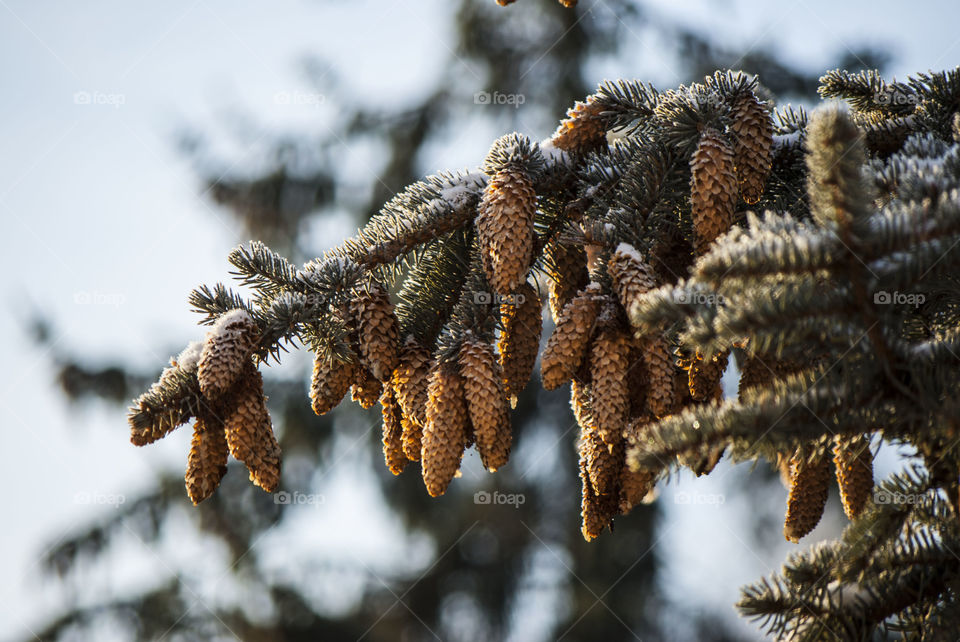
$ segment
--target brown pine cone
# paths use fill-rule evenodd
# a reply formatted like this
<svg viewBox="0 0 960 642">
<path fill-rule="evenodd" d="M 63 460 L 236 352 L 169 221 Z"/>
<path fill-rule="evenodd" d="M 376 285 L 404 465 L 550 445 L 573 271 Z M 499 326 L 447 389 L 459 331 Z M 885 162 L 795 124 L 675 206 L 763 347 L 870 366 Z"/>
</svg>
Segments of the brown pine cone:
<svg viewBox="0 0 960 642">
<path fill-rule="evenodd" d="M 732 108 L 730 129 L 734 144 L 734 159 L 742 197 L 747 204 L 754 204 L 758 202 L 763 193 L 765 183 L 771 169 L 773 134 L 773 125 L 770 112 L 765 103 L 761 103 L 752 92 L 745 92 L 737 99 Z"/>
<path fill-rule="evenodd" d="M 705 358 L 699 354 L 695 355 L 691 360 L 688 371 L 688 381 L 691 398 L 695 401 L 702 402 L 723 399 L 722 376 L 727 364 L 729 352 L 725 351 L 717 354 L 710 358 Z"/>
<path fill-rule="evenodd" d="M 633 246 L 622 242 L 616 249 L 607 264 L 607 268 L 612 280 L 614 288 L 623 307 L 629 314 L 641 295 L 656 287 L 656 275 L 652 267 L 647 263 Z"/>
<path fill-rule="evenodd" d="M 853 520 L 862 512 L 873 490 L 873 455 L 870 448 L 869 435 L 854 437 L 845 437 L 837 435 L 835 439 L 833 452 L 836 476 L 844 511 L 849 520 Z"/>
<path fill-rule="evenodd" d="M 606 147 L 607 143 L 606 135 L 608 119 L 603 116 L 603 109 L 594 96 L 590 95 L 585 102 L 577 101 L 573 107 L 567 111 L 567 118 L 562 121 L 550 141 L 554 147 L 564 151 L 583 154 Z"/>
<path fill-rule="evenodd" d="M 611 447 L 621 443 L 621 436 L 629 417 L 629 398 L 626 378 L 629 365 L 628 361 L 630 342 L 628 335 L 612 320 L 608 320 L 599 330 L 591 345 L 590 357 L 592 385 L 592 409 L 598 433 L 604 443 Z"/>
<path fill-rule="evenodd" d="M 355 377 L 351 389 L 351 398 L 358 403 L 364 409 L 372 408 L 377 402 L 382 392 L 383 384 L 378 380 L 374 376 L 366 367 L 360 366 L 355 370 Z"/>
<path fill-rule="evenodd" d="M 185 482 L 188 495 L 195 506 L 213 494 L 226 472 L 229 451 L 222 422 L 214 417 L 196 419 L 185 475 Z"/>
<path fill-rule="evenodd" d="M 549 279 L 549 302 L 552 316 L 554 323 L 558 323 L 563 309 L 589 282 L 586 253 L 581 245 L 569 244 L 561 244 L 556 240 L 552 240 L 545 246 L 544 251 Z"/>
<path fill-rule="evenodd" d="M 649 387 L 649 378 L 641 347 L 637 340 L 631 337 L 629 344 L 628 361 L 628 369 L 625 377 L 628 393 L 629 408 L 628 417 L 633 418 L 645 413 L 647 409 L 647 395 Z"/>
<path fill-rule="evenodd" d="M 353 363 L 343 363 L 335 359 L 330 359 L 317 355 L 314 362 L 310 393 L 312 409 L 318 415 L 322 415 L 336 407 L 346 394 L 357 375 L 357 365 Z"/>
<path fill-rule="evenodd" d="M 796 543 L 804 536 L 814 529 L 821 519 L 827 499 L 831 475 L 830 461 L 825 457 L 817 461 L 810 463 L 795 455 L 791 462 L 791 487 L 789 493 L 784 528 L 784 534 L 787 540 Z"/>
<path fill-rule="evenodd" d="M 230 389 L 240 376 L 255 347 L 260 335 L 259 329 L 246 311 L 237 309 L 222 314 L 207 335 L 198 363 L 197 375 L 201 391 L 207 399 L 214 401 Z"/>
<path fill-rule="evenodd" d="M 544 388 L 548 390 L 555 389 L 572 378 L 579 368 L 585 357 L 598 312 L 600 288 L 599 284 L 592 284 L 583 290 L 565 307 L 560 320 L 548 341 L 543 353 L 541 363 L 541 374 Z"/>
<path fill-rule="evenodd" d="M 383 389 L 380 399 L 382 414 L 382 442 L 385 462 L 389 470 L 395 475 L 399 475 L 409 461 L 403 451 L 402 440 L 401 411 L 392 386 L 388 383 Z"/>
<path fill-rule="evenodd" d="M 729 230 L 732 225 L 736 203 L 738 186 L 734 166 L 733 151 L 729 144 L 717 130 L 708 128 L 702 133 L 698 147 L 691 160 L 691 207 L 695 238 L 695 247 L 697 254 L 703 254 L 717 237 Z"/>
<path fill-rule="evenodd" d="M 591 393 L 590 386 L 574 378 L 571 383 L 571 394 L 570 405 L 577 423 L 583 431 L 595 430 L 595 426 L 591 408 Z"/>
<path fill-rule="evenodd" d="M 455 363 L 443 362 L 434 367 L 429 379 L 426 421 L 423 432 L 421 457 L 422 475 L 428 493 L 434 497 L 444 494 L 450 482 L 458 471 L 465 446 L 468 417 L 464 396 L 464 383 Z"/>
<path fill-rule="evenodd" d="M 399 364 L 393 375 L 392 382 L 401 410 L 403 450 L 409 460 L 416 461 L 420 460 L 422 432 L 426 417 L 427 391 L 431 360 L 430 352 L 412 337 L 408 337 L 401 350 Z"/>
<path fill-rule="evenodd" d="M 383 382 L 389 379 L 398 362 L 399 335 L 398 324 L 387 290 L 379 282 L 371 281 L 367 288 L 359 293 L 351 304 L 351 310 L 356 324 L 361 364 L 365 366 L 379 382 Z"/>
<path fill-rule="evenodd" d="M 643 502 L 646 497 L 653 491 L 656 483 L 656 474 L 652 471 L 640 468 L 634 470 L 626 461 L 621 469 L 620 482 L 619 510 L 621 514 L 628 514 L 633 507 Z M 641 444 L 643 435 L 652 418 L 649 414 L 643 414 L 631 420 L 624 432 L 624 442 L 626 448 L 635 447 Z"/>
<path fill-rule="evenodd" d="M 625 455 L 622 440 L 612 449 L 603 441 L 596 430 L 581 431 L 580 440 L 580 455 L 586 459 L 588 473 L 592 487 L 597 495 L 619 495 L 620 487 L 621 469 L 623 468 Z"/>
<path fill-rule="evenodd" d="M 585 457 L 581 455 L 579 463 L 582 488 L 582 502 L 581 506 L 582 526 L 582 533 L 586 541 L 590 541 L 600 536 L 605 528 L 611 525 L 612 520 L 618 509 L 617 495 L 597 496 L 592 486 L 587 468 L 587 462 Z"/>
<path fill-rule="evenodd" d="M 516 298 L 500 305 L 503 330 L 499 338 L 498 347 L 505 388 L 513 407 L 516 403 L 516 398 L 525 387 L 531 376 L 537 357 L 542 329 L 542 305 L 535 289 L 525 282 L 518 290 Z"/>
<path fill-rule="evenodd" d="M 462 343 L 458 358 L 468 413 L 475 437 L 477 449 L 484 467 L 492 473 L 508 462 L 512 440 L 509 406 L 502 384 L 503 376 L 493 346 L 471 338 Z"/>
<path fill-rule="evenodd" d="M 644 337 L 641 346 L 641 353 L 646 368 L 649 384 L 647 396 L 647 404 L 651 412 L 658 418 L 664 417 L 676 411 L 675 407 L 678 400 L 675 390 L 675 381 L 678 369 L 674 366 L 671 346 L 666 336 L 660 333 Z M 684 388 L 686 388 L 686 378 L 684 374 Z"/>
<path fill-rule="evenodd" d="M 524 284 L 531 264 L 534 233 L 534 217 L 537 205 L 537 199 L 531 178 L 524 171 L 508 165 L 492 176 L 486 187 L 479 205 L 476 225 L 487 279 L 495 292 L 502 296 L 512 296 Z"/>
<path fill-rule="evenodd" d="M 262 377 L 253 362 L 248 362 L 243 373 L 224 401 L 226 416 L 224 423 L 227 443 L 232 456 L 246 465 L 250 473 L 251 482 L 272 493 L 279 485 L 280 467 L 280 449 L 273 432 L 272 423 L 266 407 L 266 399 L 263 393 Z"/>
</svg>

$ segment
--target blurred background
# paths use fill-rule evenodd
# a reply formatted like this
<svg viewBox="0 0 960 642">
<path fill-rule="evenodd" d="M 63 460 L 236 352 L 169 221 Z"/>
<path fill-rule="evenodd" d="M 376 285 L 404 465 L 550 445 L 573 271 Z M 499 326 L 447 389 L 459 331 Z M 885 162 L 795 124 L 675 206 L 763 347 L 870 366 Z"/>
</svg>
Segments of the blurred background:
<svg viewBox="0 0 960 642">
<path fill-rule="evenodd" d="M 0 0 L 0 199 L 3 308 L 0 327 L 13 359 L 0 373 L 5 492 L 0 543 L 0 640 L 131 640 L 750 640 L 760 633 L 732 608 L 742 584 L 774 571 L 792 548 L 780 534 L 786 492 L 768 465 L 721 465 L 706 479 L 680 475 L 661 487 L 659 500 L 617 520 L 615 532 L 587 545 L 580 534 L 574 423 L 564 390 L 546 394 L 533 380 L 515 411 L 516 446 L 510 466 L 488 476 L 473 453 L 445 497 L 429 500 L 415 465 L 395 479 L 381 462 L 379 410 L 363 411 L 348 402 L 323 418 L 312 414 L 306 392 L 311 355 L 295 352 L 265 372 L 272 415 L 284 450 L 283 488 L 295 500 L 285 505 L 252 486 L 235 461 L 216 495 L 195 509 L 186 497 L 182 478 L 191 432 L 183 428 L 149 449 L 131 447 L 124 409 L 188 341 L 203 336 L 185 299 L 194 286 L 229 280 L 228 250 L 253 237 L 301 263 L 346 238 L 395 192 L 425 174 L 477 165 L 496 136 L 516 129 L 536 140 L 548 137 L 567 108 L 606 78 L 640 78 L 666 89 L 726 67 L 755 73 L 784 102 L 810 105 L 823 70 L 877 68 L 894 77 L 960 63 L 959 8 L 948 2 L 875 2 L 859 7 L 821 0 L 769 4 L 758 0 L 647 1 L 583 0 L 571 11 L 552 0 L 523 0 L 503 9 L 490 0 L 303 0 L 240 4 L 219 0 L 155 3 Z M 824 521 L 801 545 L 838 535 L 845 521 L 834 497 Z M 494 505 L 475 500 L 482 491 L 513 495 L 513 503 Z M 888 446 L 876 463 L 879 477 L 897 464 Z M 724 382 L 735 392 L 733 367 Z"/>
</svg>

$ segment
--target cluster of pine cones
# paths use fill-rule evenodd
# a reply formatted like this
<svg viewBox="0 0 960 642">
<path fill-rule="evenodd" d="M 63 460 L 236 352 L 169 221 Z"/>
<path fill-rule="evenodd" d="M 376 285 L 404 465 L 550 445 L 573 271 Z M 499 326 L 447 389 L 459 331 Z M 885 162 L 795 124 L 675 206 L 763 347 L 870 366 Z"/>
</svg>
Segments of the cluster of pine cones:
<svg viewBox="0 0 960 642">
<path fill-rule="evenodd" d="M 213 494 L 226 472 L 229 454 L 248 467 L 251 482 L 269 492 L 275 491 L 279 485 L 280 471 L 280 450 L 266 405 L 262 377 L 255 363 L 253 354 L 260 335 L 259 327 L 245 310 L 233 310 L 221 316 L 202 344 L 192 344 L 167 368 L 154 388 L 161 390 L 165 388 L 166 380 L 186 375 L 195 376 L 199 386 L 198 403 L 189 412 L 195 417 L 194 430 L 185 476 L 187 493 L 196 505 Z M 136 445 L 141 446 L 163 437 L 181 422 L 172 418 L 149 429 L 133 428 L 131 440 Z"/>
</svg>

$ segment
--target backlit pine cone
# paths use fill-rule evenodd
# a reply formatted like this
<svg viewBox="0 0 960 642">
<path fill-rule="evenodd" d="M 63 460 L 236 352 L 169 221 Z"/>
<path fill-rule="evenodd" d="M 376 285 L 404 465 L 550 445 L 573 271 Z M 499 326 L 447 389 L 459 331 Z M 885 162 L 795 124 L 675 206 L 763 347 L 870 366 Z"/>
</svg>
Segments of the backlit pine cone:
<svg viewBox="0 0 960 642">
<path fill-rule="evenodd" d="M 593 340 L 590 351 L 592 387 L 592 407 L 598 434 L 610 448 L 620 443 L 621 435 L 629 417 L 629 398 L 626 379 L 629 362 L 630 341 L 628 336 L 607 313 L 603 314 L 607 319 Z"/>
<path fill-rule="evenodd" d="M 599 284 L 591 284 L 567 304 L 553 333 L 548 340 L 542 356 L 541 365 L 541 372 L 544 388 L 548 390 L 555 389 L 573 377 L 583 362 L 598 313 L 600 288 Z"/>
<path fill-rule="evenodd" d="M 653 269 L 641 256 L 638 251 L 629 244 L 621 243 L 612 255 L 608 263 L 607 268 L 613 282 L 614 289 L 624 309 L 630 315 L 640 296 L 656 287 L 656 275 Z"/>
<path fill-rule="evenodd" d="M 534 219 L 537 203 L 533 182 L 526 172 L 514 164 L 508 164 L 493 175 L 486 187 L 479 205 L 476 225 L 487 279 L 496 293 L 505 296 L 514 295 L 526 279 L 532 258 L 534 231 Z"/>
<path fill-rule="evenodd" d="M 619 495 L 620 487 L 621 470 L 624 464 L 624 450 L 622 440 L 612 449 L 602 440 L 598 432 L 594 429 L 581 431 L 580 442 L 581 455 L 586 459 L 588 473 L 592 487 L 597 495 Z"/>
<path fill-rule="evenodd" d="M 855 437 L 846 437 L 838 435 L 835 439 L 833 451 L 836 477 L 839 487 L 844 512 L 850 520 L 856 518 L 863 510 L 873 490 L 873 456 L 867 435 Z"/>
<path fill-rule="evenodd" d="M 732 121 L 730 129 L 733 138 L 735 164 L 740 186 L 740 192 L 745 202 L 752 205 L 758 202 L 763 193 L 765 184 L 771 168 L 773 135 L 773 125 L 770 113 L 765 103 L 761 103 L 752 92 L 745 92 L 734 103 L 731 114 Z"/>
<path fill-rule="evenodd" d="M 784 534 L 787 540 L 796 543 L 804 536 L 814 529 L 821 519 L 827 499 L 831 475 L 830 460 L 825 457 L 811 463 L 795 455 L 791 462 L 791 487 L 789 493 L 784 528 Z"/>
<path fill-rule="evenodd" d="M 733 151 L 729 144 L 717 130 L 708 128 L 702 133 L 698 147 L 691 160 L 691 207 L 695 238 L 695 247 L 697 254 L 703 254 L 716 238 L 729 230 L 732 225 L 736 203 L 738 187 L 734 166 Z"/>
<path fill-rule="evenodd" d="M 213 417 L 196 419 L 185 475 L 185 483 L 188 495 L 195 506 L 213 494 L 226 472 L 229 451 L 222 422 Z"/>
<path fill-rule="evenodd" d="M 621 467 L 620 479 L 619 512 L 624 515 L 628 514 L 633 507 L 643 502 L 646 497 L 653 491 L 656 481 L 656 474 L 652 471 L 641 468 L 634 470 L 626 463 Z M 643 433 L 652 418 L 648 413 L 632 419 L 624 433 L 624 443 L 628 446 L 635 446 L 640 445 Z"/>
<path fill-rule="evenodd" d="M 585 102 L 577 101 L 574 106 L 567 111 L 567 118 L 562 121 L 550 141 L 556 148 L 564 151 L 583 154 L 603 148 L 607 145 L 606 135 L 607 131 L 608 119 L 603 116 L 603 109 L 593 94 L 587 98 Z"/>
<path fill-rule="evenodd" d="M 385 462 L 389 470 L 395 475 L 399 475 L 409 461 L 403 452 L 402 441 L 401 411 L 392 386 L 387 383 L 384 388 L 380 398 L 382 414 L 382 442 Z"/>
<path fill-rule="evenodd" d="M 314 361 L 310 392 L 312 410 L 318 415 L 322 415 L 336 407 L 346 394 L 357 375 L 357 365 L 353 363 L 344 363 L 334 359 L 330 359 L 317 355 Z"/>
<path fill-rule="evenodd" d="M 392 382 L 401 411 L 403 450 L 409 460 L 416 461 L 420 460 L 422 432 L 426 417 L 427 391 L 431 360 L 430 352 L 412 337 L 408 337 L 401 350 L 399 364 L 393 375 Z"/>
<path fill-rule="evenodd" d="M 573 244 L 562 244 L 555 240 L 551 240 L 545 247 L 544 252 L 549 280 L 549 302 L 552 316 L 554 323 L 558 323 L 563 309 L 589 282 L 586 253 L 581 245 Z"/>
<path fill-rule="evenodd" d="M 434 367 L 429 379 L 426 421 L 423 432 L 421 457 L 422 475 L 428 493 L 434 497 L 444 494 L 459 468 L 465 446 L 468 417 L 464 396 L 464 383 L 454 362 L 442 362 Z"/>
<path fill-rule="evenodd" d="M 517 397 L 530 379 L 537 357 L 542 329 L 542 308 L 540 300 L 535 289 L 526 282 L 518 289 L 516 297 L 500 306 L 503 329 L 498 341 L 498 348 L 504 383 L 511 405 L 515 407 Z"/>
<path fill-rule="evenodd" d="M 593 416 L 591 408 L 591 393 L 590 386 L 576 379 L 571 382 L 571 396 L 570 401 L 571 407 L 575 420 L 582 431 L 594 430 Z"/>
<path fill-rule="evenodd" d="M 674 412 L 678 397 L 675 393 L 675 380 L 677 375 L 673 360 L 673 355 L 670 343 L 665 335 L 657 333 L 643 338 L 641 345 L 641 354 L 646 368 L 648 379 L 647 405 L 652 413 L 658 418 L 662 418 Z M 686 383 L 684 374 L 684 385 Z"/>
<path fill-rule="evenodd" d="M 224 427 L 230 454 L 236 459 L 243 462 L 249 469 L 251 482 L 272 493 L 279 485 L 280 467 L 280 449 L 274 434 L 263 391 L 262 377 L 252 362 L 248 362 L 239 380 L 230 392 L 230 398 L 225 400 L 226 416 Z"/>
<path fill-rule="evenodd" d="M 501 370 L 492 346 L 484 342 L 469 338 L 462 344 L 458 358 L 468 413 L 482 464 L 488 471 L 493 472 L 508 462 L 512 440 L 509 407 L 503 387 Z"/>
<path fill-rule="evenodd" d="M 198 362 L 197 375 L 201 391 L 206 398 L 212 401 L 217 399 L 231 388 L 243 372 L 246 361 L 248 362 L 259 337 L 259 328 L 246 311 L 238 309 L 222 314 L 208 333 Z"/>
<path fill-rule="evenodd" d="M 694 401 L 703 402 L 714 400 L 719 400 L 723 398 L 722 378 L 723 373 L 726 368 L 729 354 L 726 350 L 706 359 L 698 353 L 691 360 L 688 372 L 688 383 L 691 397 Z"/>
<path fill-rule="evenodd" d="M 351 389 L 351 398 L 358 403 L 364 409 L 372 408 L 377 402 L 382 392 L 383 384 L 378 380 L 374 376 L 366 367 L 361 366 L 356 369 L 353 383 Z"/>
<path fill-rule="evenodd" d="M 389 379 L 398 362 L 399 335 L 398 324 L 387 290 L 379 282 L 373 281 L 359 293 L 350 306 L 355 319 L 361 364 L 365 366 L 379 382 L 383 382 Z"/>
</svg>

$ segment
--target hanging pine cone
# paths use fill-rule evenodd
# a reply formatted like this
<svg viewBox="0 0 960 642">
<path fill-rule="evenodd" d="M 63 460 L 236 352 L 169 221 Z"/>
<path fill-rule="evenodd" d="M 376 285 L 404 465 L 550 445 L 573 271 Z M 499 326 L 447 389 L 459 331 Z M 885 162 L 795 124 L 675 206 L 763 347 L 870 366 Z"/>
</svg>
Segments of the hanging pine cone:
<svg viewBox="0 0 960 642">
<path fill-rule="evenodd" d="M 583 431 L 595 429 L 590 403 L 591 393 L 590 386 L 581 382 L 580 380 L 574 379 L 571 383 L 571 392 L 570 405 L 577 423 Z"/>
<path fill-rule="evenodd" d="M 652 268 L 631 245 L 622 242 L 616 249 L 607 264 L 607 270 L 611 277 L 615 291 L 623 307 L 629 314 L 641 295 L 656 287 L 656 274 Z"/>
<path fill-rule="evenodd" d="M 768 385 L 774 377 L 774 371 L 770 364 L 768 364 L 768 358 L 760 355 L 749 355 L 741 362 L 740 373 L 740 377 L 738 385 L 738 400 L 743 401 L 747 392 L 753 388 L 761 386 Z"/>
<path fill-rule="evenodd" d="M 197 375 L 201 391 L 206 398 L 212 401 L 217 399 L 232 387 L 239 377 L 250 357 L 259 337 L 259 329 L 247 312 L 239 308 L 222 314 L 207 335 L 198 363 Z"/>
<path fill-rule="evenodd" d="M 586 460 L 588 473 L 592 487 L 597 495 L 619 495 L 621 470 L 623 468 L 625 455 L 622 440 L 612 449 L 606 444 L 595 429 L 581 430 L 580 443 L 581 454 Z"/>
<path fill-rule="evenodd" d="M 402 432 L 401 421 L 401 411 L 392 386 L 387 383 L 384 388 L 380 398 L 382 414 L 382 442 L 385 462 L 389 470 L 395 475 L 399 475 L 409 461 L 403 451 L 401 436 Z"/>
<path fill-rule="evenodd" d="M 625 377 L 627 386 L 629 407 L 628 416 L 632 418 L 643 414 L 647 408 L 647 394 L 649 387 L 649 379 L 641 348 L 636 339 L 631 338 L 629 342 L 628 361 L 628 369 Z"/>
<path fill-rule="evenodd" d="M 574 153 L 584 154 L 603 148 L 608 144 L 606 136 L 608 119 L 603 116 L 603 108 L 597 101 L 596 97 L 592 95 L 587 98 L 586 102 L 577 101 L 573 107 L 567 111 L 567 118 L 562 121 L 550 141 L 554 147 L 561 150 Z"/>
<path fill-rule="evenodd" d="M 398 363 L 398 348 L 399 338 L 398 323 L 387 290 L 379 282 L 373 281 L 368 284 L 367 288 L 359 293 L 351 304 L 351 309 L 356 325 L 361 363 L 371 372 L 374 378 L 381 382 L 388 380 Z"/>
<path fill-rule="evenodd" d="M 185 483 L 188 495 L 195 506 L 213 494 L 226 472 L 229 451 L 222 422 L 213 417 L 196 419 L 185 475 Z"/>
<path fill-rule="evenodd" d="M 717 130 L 709 128 L 702 133 L 698 147 L 691 160 L 691 207 L 695 238 L 695 247 L 697 254 L 703 254 L 716 238 L 730 229 L 732 225 L 737 195 L 737 180 L 734 168 L 733 151 L 725 139 Z"/>
<path fill-rule="evenodd" d="M 592 386 L 592 407 L 597 430 L 604 443 L 611 447 L 619 444 L 629 415 L 629 399 L 626 376 L 629 365 L 628 358 L 630 343 L 629 337 L 616 323 L 611 317 L 612 313 L 604 312 L 605 321 L 592 343 L 590 355 Z"/>
<path fill-rule="evenodd" d="M 833 451 L 836 477 L 844 511 L 850 521 L 856 518 L 862 511 L 873 490 L 873 457 L 870 447 L 868 435 L 853 437 L 846 437 L 838 435 L 835 439 Z"/>
<path fill-rule="evenodd" d="M 479 205 L 476 225 L 487 279 L 495 292 L 503 296 L 514 295 L 525 281 L 532 259 L 534 223 L 537 202 L 532 180 L 527 173 L 516 164 L 508 164 L 493 175 L 486 187 Z"/>
<path fill-rule="evenodd" d="M 814 529 L 821 519 L 827 499 L 831 475 L 830 461 L 825 457 L 811 463 L 795 455 L 791 462 L 791 486 L 788 498 L 784 529 L 785 538 L 794 543 Z"/>
<path fill-rule="evenodd" d="M 515 407 L 517 397 L 530 379 L 539 349 L 540 336 L 542 331 L 542 305 L 535 289 L 526 282 L 518 290 L 515 299 L 500 304 L 503 329 L 498 342 L 498 348 L 505 387 L 511 403 Z"/>
<path fill-rule="evenodd" d="M 733 136 L 735 165 L 740 187 L 740 193 L 747 204 L 756 204 L 762 195 L 771 166 L 773 135 L 773 125 L 770 113 L 765 104 L 760 102 L 753 93 L 748 91 L 742 94 L 735 102 L 732 109 L 730 130 Z"/>
<path fill-rule="evenodd" d="M 370 409 L 376 404 L 382 392 L 383 384 L 378 380 L 374 376 L 366 367 L 361 366 L 355 369 L 354 381 L 351 388 L 351 396 L 352 400 L 358 403 L 364 409 Z"/>
<path fill-rule="evenodd" d="M 554 323 L 558 323 L 563 309 L 569 301 L 575 297 L 579 291 L 586 287 L 589 281 L 586 253 L 581 245 L 571 244 L 563 244 L 553 239 L 544 247 L 544 254 L 549 280 L 549 302 L 552 316 Z"/>
<path fill-rule="evenodd" d="M 493 346 L 471 338 L 463 342 L 459 354 L 459 364 L 468 412 L 482 465 L 492 473 L 507 463 L 512 441 L 509 407 L 502 383 L 502 373 Z"/>
<path fill-rule="evenodd" d="M 279 485 L 280 467 L 280 449 L 273 432 L 272 424 L 266 406 L 266 399 L 263 393 L 262 377 L 252 362 L 248 362 L 235 386 L 230 392 L 230 398 L 224 400 L 224 407 L 228 409 L 224 423 L 227 444 L 231 455 L 246 465 L 250 473 L 251 482 L 272 493 Z"/>
<path fill-rule="evenodd" d="M 437 365 L 430 375 L 426 413 L 426 423 L 423 430 L 421 459 L 422 475 L 428 493 L 434 497 L 444 494 L 450 482 L 458 471 L 465 446 L 468 416 L 464 398 L 464 384 L 455 363 L 444 362 Z"/>
<path fill-rule="evenodd" d="M 723 399 L 722 376 L 726 368 L 729 354 L 726 350 L 710 358 L 706 358 L 698 353 L 691 360 L 688 371 L 688 383 L 691 397 L 694 401 L 701 402 Z"/>
<path fill-rule="evenodd" d="M 673 356 L 677 357 L 676 362 L 679 367 L 674 368 L 674 404 L 670 414 L 675 414 L 680 412 L 693 403 L 689 388 L 689 382 L 688 369 L 690 364 L 689 360 L 684 359 L 678 355 L 678 351 L 674 351 Z"/>
<path fill-rule="evenodd" d="M 620 478 L 619 512 L 624 515 L 628 514 L 633 507 L 643 502 L 646 497 L 653 491 L 656 481 L 656 474 L 652 471 L 640 468 L 634 470 L 626 461 L 621 469 Z M 624 432 L 624 446 L 636 446 L 641 443 L 644 431 L 653 418 L 648 414 L 642 414 L 631 420 Z"/>
<path fill-rule="evenodd" d="M 618 509 L 618 497 L 613 495 L 603 496 L 597 495 L 592 486 L 587 468 L 587 461 L 582 452 L 579 461 L 582 490 L 581 514 L 582 520 L 582 533 L 586 541 L 590 541 L 600 536 L 603 530 L 609 526 Z"/>
<path fill-rule="evenodd" d="M 548 341 L 543 353 L 541 363 L 541 374 L 544 388 L 548 390 L 555 389 L 572 378 L 583 362 L 598 313 L 600 288 L 599 284 L 592 284 L 583 290 L 565 307 L 560 320 Z"/>
<path fill-rule="evenodd" d="M 334 359 L 330 359 L 317 355 L 314 362 L 310 393 L 312 409 L 318 415 L 322 415 L 331 410 L 339 404 L 349 389 L 357 374 L 357 365 L 353 363 L 344 363 Z"/>
<path fill-rule="evenodd" d="M 669 341 L 666 336 L 658 333 L 644 338 L 641 345 L 641 353 L 646 368 L 649 384 L 647 395 L 647 404 L 650 410 L 656 417 L 661 418 L 674 412 L 677 401 L 675 390 L 676 369 L 673 362 L 673 355 Z M 684 377 L 684 388 L 686 388 L 685 375 Z"/>
<path fill-rule="evenodd" d="M 431 358 L 430 352 L 411 336 L 406 341 L 401 349 L 399 364 L 393 375 L 392 384 L 401 409 L 402 437 L 403 451 L 409 460 L 416 461 L 420 460 L 422 432 L 426 417 L 427 392 Z"/>
</svg>

